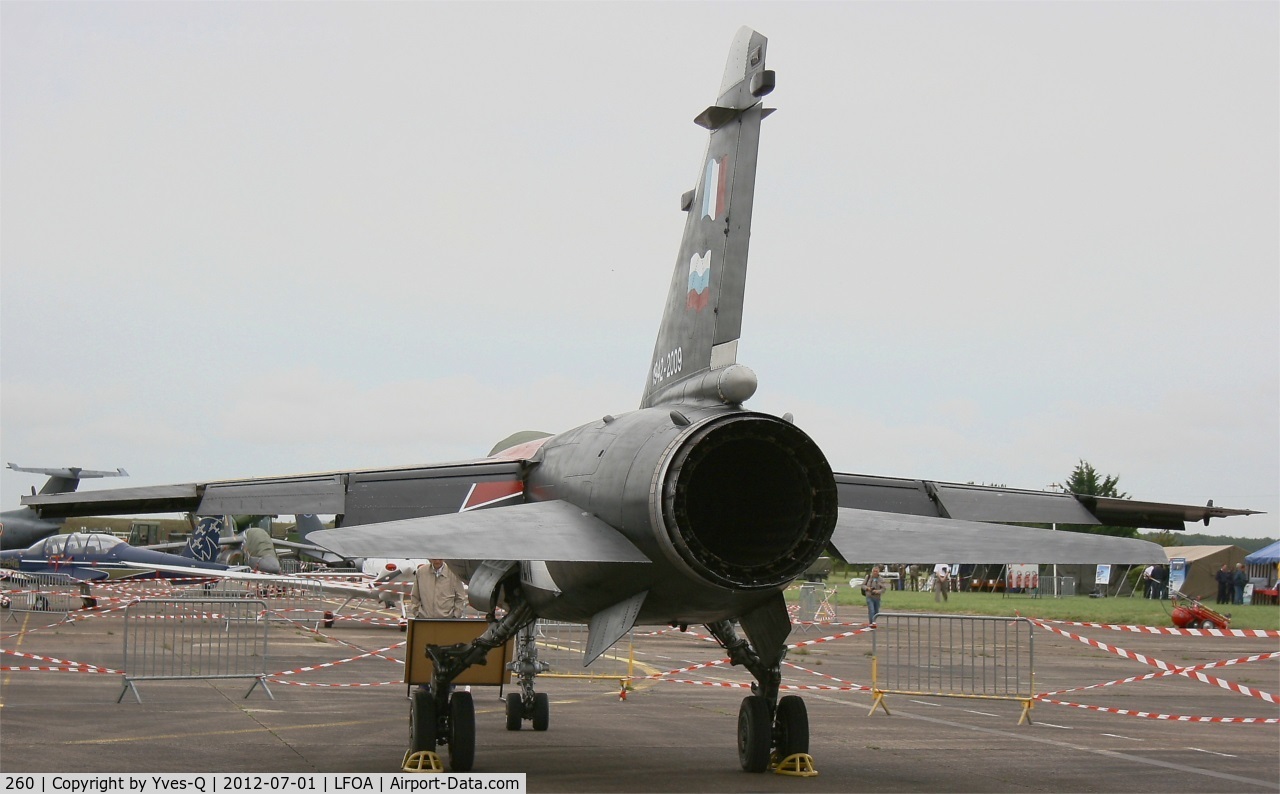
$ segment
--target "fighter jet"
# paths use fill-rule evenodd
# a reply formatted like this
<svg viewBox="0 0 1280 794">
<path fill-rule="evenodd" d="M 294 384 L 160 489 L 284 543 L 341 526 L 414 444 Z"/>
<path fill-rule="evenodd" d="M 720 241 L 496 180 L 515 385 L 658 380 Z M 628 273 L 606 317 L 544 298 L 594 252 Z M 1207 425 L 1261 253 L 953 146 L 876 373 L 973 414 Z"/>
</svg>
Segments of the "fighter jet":
<svg viewBox="0 0 1280 794">
<path fill-rule="evenodd" d="M 710 134 L 706 152 L 698 162 L 696 185 L 680 199 L 686 223 L 638 410 L 602 416 L 559 434 L 524 432 L 499 443 L 487 458 L 458 463 L 107 491 L 93 499 L 52 496 L 23 500 L 47 512 L 195 510 L 198 514 L 311 512 L 337 515 L 341 527 L 313 532 L 307 538 L 345 557 L 443 558 L 468 578 L 470 604 L 490 617 L 486 629 L 471 643 L 427 647 L 433 670 L 431 687 L 415 691 L 411 706 L 412 750 L 447 749 L 453 771 L 471 770 L 476 750 L 472 694 L 452 686 L 459 675 L 542 618 L 588 624 L 586 664 L 637 625 L 705 626 L 732 660 L 750 672 L 756 684 L 740 706 L 737 724 L 738 758 L 744 771 L 763 772 L 776 752 L 780 758 L 809 751 L 809 726 L 803 698 L 779 695 L 790 624 L 782 591 L 829 547 L 846 560 L 1163 562 L 1161 548 L 1143 541 L 982 523 L 986 521 L 1060 521 L 1157 525 L 1247 513 L 1223 508 L 1141 504 L 1134 509 L 1068 495 L 834 473 L 821 449 L 793 420 L 746 408 L 757 387 L 757 374 L 737 361 L 760 134 L 776 75 L 766 68 L 766 37 L 744 27 L 734 39 L 716 101 L 693 119 Z M 519 691 L 508 696 L 507 728 L 547 728 L 547 696 L 536 692 L 528 642 L 519 642 Z"/>
<path fill-rule="evenodd" d="M 0 550 L 25 549 L 40 539 L 59 532 L 65 520 L 60 519 L 42 518 L 34 509 L 26 506 L 0 514 Z M 14 471 L 45 474 L 49 478 L 39 492 L 43 495 L 75 492 L 81 479 L 128 476 L 122 467 L 114 471 L 104 471 L 88 470 L 75 467 L 59 468 L 30 468 L 8 463 L 7 467 Z"/>
</svg>

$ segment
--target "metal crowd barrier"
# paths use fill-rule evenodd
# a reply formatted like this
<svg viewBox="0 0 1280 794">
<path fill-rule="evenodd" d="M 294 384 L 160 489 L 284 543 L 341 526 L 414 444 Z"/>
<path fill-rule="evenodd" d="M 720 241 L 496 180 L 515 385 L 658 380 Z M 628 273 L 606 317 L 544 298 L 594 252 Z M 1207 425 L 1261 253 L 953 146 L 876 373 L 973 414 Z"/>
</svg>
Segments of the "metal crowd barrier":
<svg viewBox="0 0 1280 794">
<path fill-rule="evenodd" d="M 589 633 L 587 625 L 539 620 L 535 632 L 538 660 L 548 665 L 547 672 L 540 673 L 538 677 L 586 679 L 620 680 L 630 677 L 634 665 L 632 650 L 634 630 L 630 631 L 611 648 L 599 657 L 586 669 L 582 666 Z"/>
<path fill-rule="evenodd" d="M 878 707 L 890 714 L 883 697 L 887 694 L 1021 701 L 1022 712 L 1017 724 L 1029 723 L 1034 694 L 1034 657 L 1033 626 L 1027 618 L 894 613 L 880 612 L 873 635 L 872 690 L 875 698 L 870 714 Z"/>
<path fill-rule="evenodd" d="M 837 591 L 836 587 L 827 587 L 820 583 L 806 582 L 799 585 L 798 590 L 798 608 L 794 615 L 794 619 L 799 622 L 802 631 L 807 630 L 809 623 L 823 623 L 836 622 L 836 613 L 832 601 Z"/>
<path fill-rule="evenodd" d="M 320 581 L 296 581 L 285 583 L 262 582 L 228 579 L 223 579 L 186 588 L 174 596 L 183 599 L 255 599 L 265 602 L 267 609 L 256 618 L 289 623 L 314 623 L 316 628 L 332 625 L 333 615 L 326 600 L 327 596 Z"/>
<path fill-rule="evenodd" d="M 87 587 L 85 583 L 66 574 L 56 573 L 31 573 L 11 572 L 4 580 L 6 585 L 14 588 L 6 592 L 10 619 L 15 621 L 18 612 L 60 615 L 60 620 L 65 620 L 70 612 L 77 610 L 86 605 Z"/>
<path fill-rule="evenodd" d="M 141 700 L 135 682 L 154 680 L 253 678 L 253 683 L 245 694 L 245 698 L 260 684 L 270 699 L 275 699 L 266 684 L 269 621 L 259 619 L 266 609 L 264 601 L 244 598 L 185 598 L 144 599 L 127 606 L 124 619 L 124 686 L 117 700 L 118 704 L 130 689 L 140 704 Z"/>
</svg>

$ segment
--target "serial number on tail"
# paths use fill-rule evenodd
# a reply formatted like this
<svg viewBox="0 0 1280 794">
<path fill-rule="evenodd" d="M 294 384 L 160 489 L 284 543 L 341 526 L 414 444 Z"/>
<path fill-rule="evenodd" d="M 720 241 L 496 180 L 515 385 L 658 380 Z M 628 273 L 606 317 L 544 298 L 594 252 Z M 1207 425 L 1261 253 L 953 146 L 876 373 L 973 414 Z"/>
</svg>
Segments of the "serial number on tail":
<svg viewBox="0 0 1280 794">
<path fill-rule="evenodd" d="M 683 353 L 682 346 L 656 358 L 653 367 L 653 385 L 657 385 L 682 371 L 683 363 Z"/>
</svg>

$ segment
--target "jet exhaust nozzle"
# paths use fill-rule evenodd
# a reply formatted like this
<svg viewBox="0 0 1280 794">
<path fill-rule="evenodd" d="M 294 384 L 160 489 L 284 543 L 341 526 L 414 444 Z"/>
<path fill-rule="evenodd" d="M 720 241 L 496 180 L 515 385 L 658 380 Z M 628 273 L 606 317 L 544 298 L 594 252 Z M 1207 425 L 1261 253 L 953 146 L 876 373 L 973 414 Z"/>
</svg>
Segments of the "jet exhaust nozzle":
<svg viewBox="0 0 1280 794">
<path fill-rule="evenodd" d="M 737 414 L 711 421 L 696 431 L 673 454 L 663 480 L 661 513 L 676 551 L 697 572 L 719 586 L 753 589 L 783 585 L 798 576 L 823 552 L 835 528 L 838 504 L 835 483 L 829 464 L 816 444 L 801 430 L 777 418 L 762 414 Z"/>
</svg>

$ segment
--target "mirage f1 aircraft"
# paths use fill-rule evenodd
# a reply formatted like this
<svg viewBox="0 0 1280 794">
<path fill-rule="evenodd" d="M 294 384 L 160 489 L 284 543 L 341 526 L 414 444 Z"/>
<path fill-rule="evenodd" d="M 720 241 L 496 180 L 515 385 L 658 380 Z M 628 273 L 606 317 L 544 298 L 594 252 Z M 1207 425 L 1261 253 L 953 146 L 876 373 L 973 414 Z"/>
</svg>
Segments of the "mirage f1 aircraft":
<svg viewBox="0 0 1280 794">
<path fill-rule="evenodd" d="M 471 605 L 489 616 L 488 628 L 473 642 L 426 648 L 433 661 L 433 685 L 415 692 L 412 708 L 412 750 L 446 746 L 453 771 L 471 770 L 476 747 L 473 696 L 451 685 L 461 673 L 508 640 L 517 637 L 519 690 L 508 695 L 507 728 L 517 731 L 528 718 L 537 730 L 547 728 L 547 696 L 532 689 L 537 667 L 528 633 L 537 618 L 589 624 L 588 664 L 636 625 L 703 625 L 756 682 L 740 707 L 737 730 L 741 768 L 762 773 L 776 751 L 779 758 L 809 751 L 806 703 L 798 696 L 779 697 L 790 623 L 782 591 L 829 547 L 845 560 L 987 562 L 998 561 L 1164 563 L 1161 547 L 1143 541 L 982 523 L 992 521 L 1168 526 L 1249 512 L 832 473 L 823 451 L 792 420 L 744 408 L 757 386 L 756 374 L 737 362 L 760 128 L 776 75 L 765 68 L 766 38 L 744 27 L 734 40 L 717 100 L 694 120 L 711 134 L 694 189 L 681 199 L 687 220 L 639 410 L 603 417 L 560 434 L 517 433 L 482 460 L 439 465 L 105 491 L 89 503 L 54 496 L 24 501 L 52 514 L 68 511 L 336 514 L 341 527 L 313 532 L 308 539 L 347 557 L 444 558 L 468 578 Z"/>
</svg>

